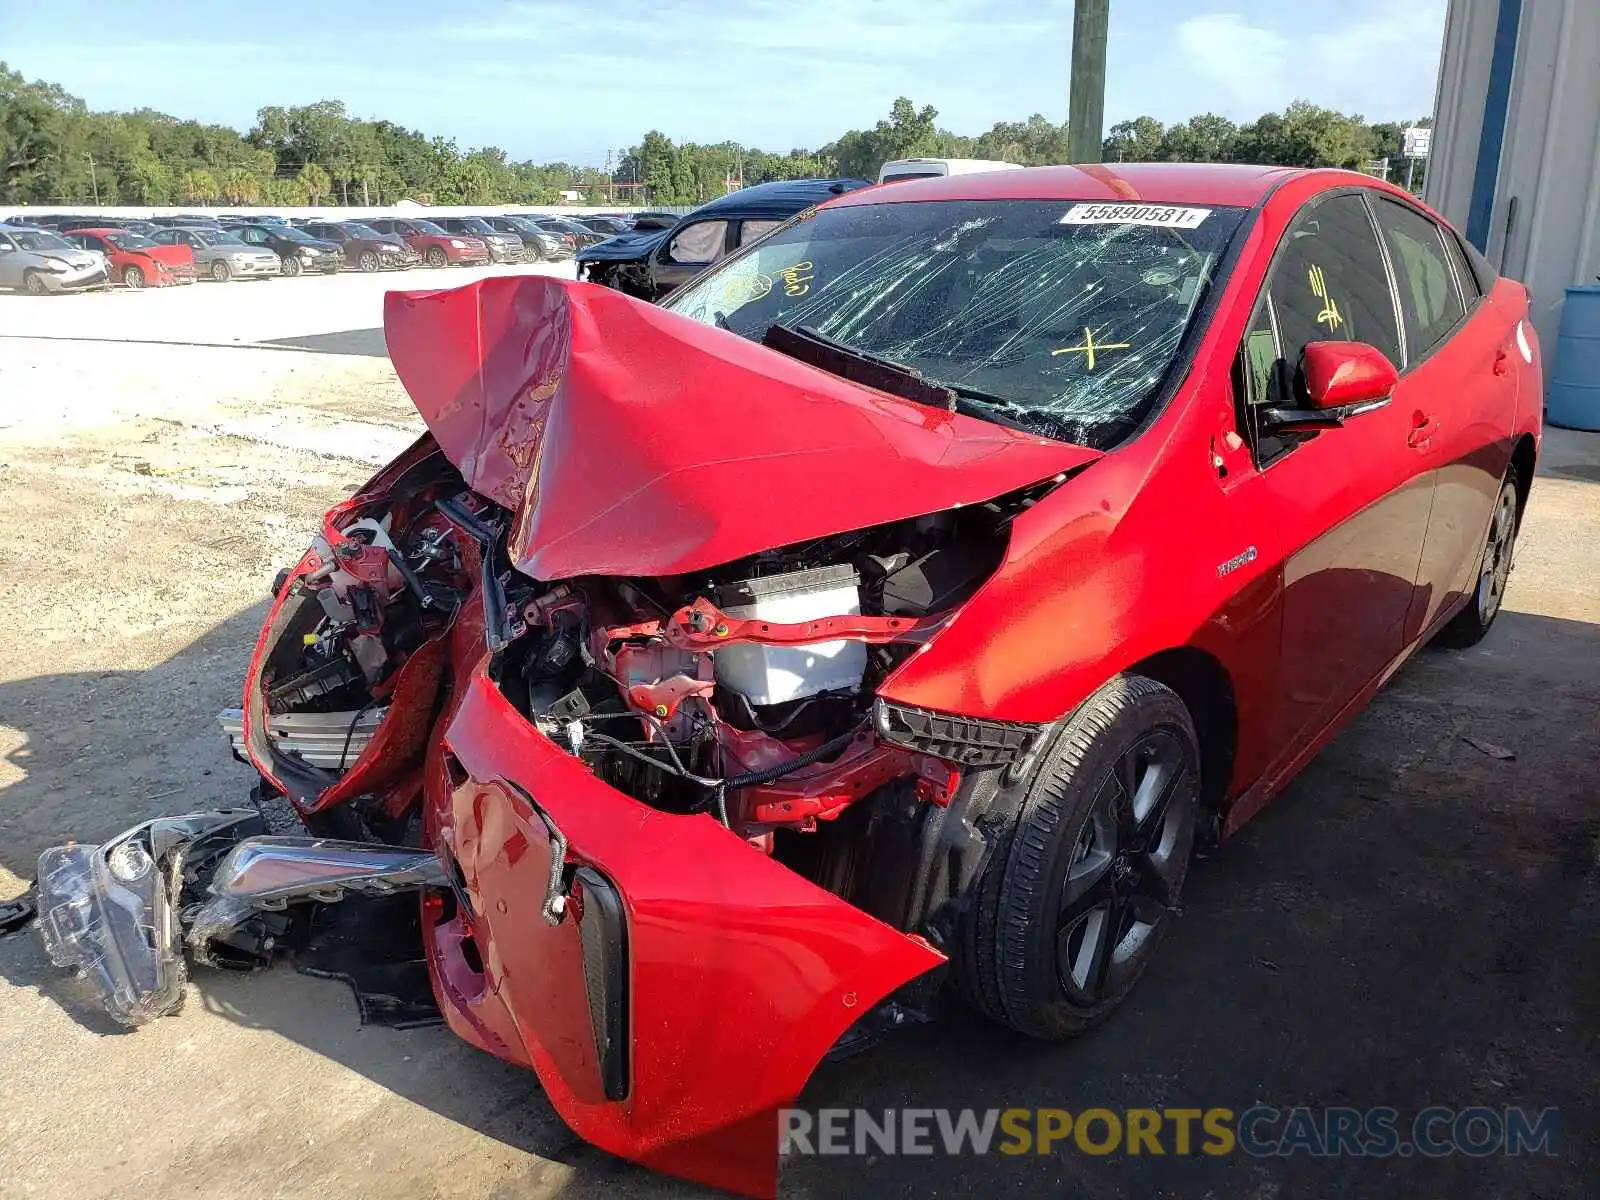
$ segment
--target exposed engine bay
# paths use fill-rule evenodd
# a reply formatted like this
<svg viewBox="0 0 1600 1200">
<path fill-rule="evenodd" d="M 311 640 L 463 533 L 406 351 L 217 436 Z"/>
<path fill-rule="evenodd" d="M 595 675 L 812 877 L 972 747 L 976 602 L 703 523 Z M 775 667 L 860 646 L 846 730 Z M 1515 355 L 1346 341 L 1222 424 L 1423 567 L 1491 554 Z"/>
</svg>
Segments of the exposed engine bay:
<svg viewBox="0 0 1600 1200">
<path fill-rule="evenodd" d="M 977 505 L 765 551 L 705 572 L 664 578 L 585 577 L 544 583 L 513 569 L 502 550 L 512 514 L 466 489 L 452 466 L 436 453 L 417 465 L 377 503 L 336 510 L 311 553 L 319 563 L 289 584 L 295 603 L 260 678 L 266 745 L 301 808 L 317 810 L 364 755 L 414 661 L 445 629 L 477 579 L 483 588 L 493 678 L 518 712 L 606 783 L 659 810 L 708 814 L 766 851 L 778 830 L 809 832 L 893 779 L 913 780 L 919 800 L 949 803 L 963 767 L 1017 754 L 1027 727 L 935 731 L 910 711 L 875 700 L 876 688 L 944 623 L 1001 562 L 1010 521 L 1035 501 L 1048 484 Z M 412 796 L 362 788 L 369 830 L 404 818 Z M 243 747 L 243 714 L 223 715 L 237 749 Z M 984 755 L 985 732 L 1003 755 Z"/>
</svg>

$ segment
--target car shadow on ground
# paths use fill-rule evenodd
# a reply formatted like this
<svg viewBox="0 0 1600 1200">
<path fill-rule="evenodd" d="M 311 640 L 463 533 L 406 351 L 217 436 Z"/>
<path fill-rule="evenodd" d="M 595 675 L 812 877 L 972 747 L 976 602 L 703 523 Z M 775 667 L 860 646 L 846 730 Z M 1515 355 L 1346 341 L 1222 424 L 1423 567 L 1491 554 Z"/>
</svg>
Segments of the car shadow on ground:
<svg viewBox="0 0 1600 1200">
<path fill-rule="evenodd" d="M 1105 1027 L 1067 1044 L 1043 1045 L 1007 1034 L 951 1002 L 936 1023 L 900 1032 L 865 1056 L 821 1068 L 800 1101 L 805 1108 L 1128 1109 L 1391 1106 L 1406 1120 L 1427 1105 L 1560 1108 L 1562 1134 L 1555 1157 L 1342 1158 L 1179 1155 L 1092 1155 L 1066 1144 L 1046 1155 L 790 1157 L 781 1191 L 786 1196 L 885 1195 L 1219 1196 L 1578 1195 L 1600 1172 L 1592 1068 L 1600 1048 L 1600 973 L 1593 950 L 1600 917 L 1594 773 L 1600 758 L 1600 626 L 1506 611 L 1489 639 L 1470 652 L 1420 654 L 1270 808 L 1191 875 L 1183 914 L 1140 988 Z M 23 777 L 0 791 L 0 865 L 27 879 L 39 849 L 65 839 L 100 840 L 146 816 L 239 803 L 250 774 L 230 764 L 211 716 L 232 698 L 263 614 L 258 604 L 148 671 L 46 676 L 0 685 L 0 723 L 27 736 L 10 758 Z M 572 1171 L 551 1193 L 545 1165 L 521 1158 L 496 1194 L 558 1194 L 573 1200 L 706 1194 L 621 1163 L 579 1142 L 554 1115 L 532 1076 L 454 1042 L 444 1029 L 357 1036 L 353 1002 L 280 967 L 262 977 L 197 970 L 193 1003 L 247 1028 L 270 1030 L 458 1123 Z M 25 949 L 0 941 L 0 965 L 12 981 L 77 1006 L 80 1002 L 34 947 Z M 78 1007 L 108 1056 L 130 1040 Z"/>
</svg>

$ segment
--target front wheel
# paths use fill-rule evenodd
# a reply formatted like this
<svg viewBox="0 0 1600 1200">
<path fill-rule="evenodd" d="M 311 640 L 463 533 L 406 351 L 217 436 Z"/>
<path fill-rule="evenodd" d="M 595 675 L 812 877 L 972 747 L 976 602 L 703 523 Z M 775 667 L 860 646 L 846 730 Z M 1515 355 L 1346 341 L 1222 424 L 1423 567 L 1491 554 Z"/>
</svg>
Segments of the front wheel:
<svg viewBox="0 0 1600 1200">
<path fill-rule="evenodd" d="M 283 258 L 281 266 L 282 274 L 291 277 L 299 276 L 302 271 L 302 266 L 298 257 L 292 255 Z"/>
<path fill-rule="evenodd" d="M 221 283 L 229 282 L 231 276 L 231 270 L 229 264 L 224 260 L 219 259 L 213 262 L 210 273 L 214 281 Z"/>
<path fill-rule="evenodd" d="M 378 271 L 380 264 L 378 254 L 373 251 L 366 251 L 361 253 L 358 260 L 359 269 L 364 272 L 371 273 Z"/>
<path fill-rule="evenodd" d="M 448 264 L 448 258 L 442 247 L 434 246 L 427 250 L 425 258 L 428 267 L 435 269 L 445 268 Z"/>
<path fill-rule="evenodd" d="M 1504 481 L 1497 497 L 1479 564 L 1478 578 L 1471 600 L 1436 636 L 1435 641 L 1443 647 L 1459 649 L 1475 645 L 1485 637 L 1500 611 L 1513 562 L 1518 522 L 1518 482 L 1514 467 Z"/>
<path fill-rule="evenodd" d="M 31 270 L 25 273 L 23 279 L 23 289 L 27 294 L 36 296 L 46 294 L 48 288 L 43 277 L 39 272 Z"/>
<path fill-rule="evenodd" d="M 1193 844 L 1199 803 L 1199 753 L 1194 723 L 1182 700 L 1162 683 L 1127 673 L 1106 683 L 1052 736 L 1029 771 L 1022 807 L 1009 838 L 996 848 L 965 920 L 954 961 L 957 983 L 982 1013 L 1026 1035 L 1053 1041 L 1082 1032 L 1104 1020 L 1131 990 L 1149 963 L 1178 906 Z"/>
<path fill-rule="evenodd" d="M 128 266 L 123 270 L 122 277 L 123 284 L 130 289 L 137 290 L 145 286 L 146 280 L 143 270 L 136 266 Z"/>
</svg>

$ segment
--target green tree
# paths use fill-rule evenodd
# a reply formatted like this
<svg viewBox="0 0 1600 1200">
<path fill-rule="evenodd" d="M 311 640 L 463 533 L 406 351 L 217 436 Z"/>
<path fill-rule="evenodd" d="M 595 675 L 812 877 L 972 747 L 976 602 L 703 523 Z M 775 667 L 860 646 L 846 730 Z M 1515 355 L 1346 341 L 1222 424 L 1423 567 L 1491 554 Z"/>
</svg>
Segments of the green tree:
<svg viewBox="0 0 1600 1200">
<path fill-rule="evenodd" d="M 1189 118 L 1185 123 L 1172 125 L 1165 131 L 1159 156 L 1168 161 L 1211 162 L 1233 162 L 1239 137 L 1236 124 L 1226 118 L 1208 112 Z"/>
<path fill-rule="evenodd" d="M 254 204 L 260 200 L 262 183 L 252 171 L 244 167 L 233 167 L 224 172 L 218 181 L 218 189 L 222 198 L 232 205 Z"/>
<path fill-rule="evenodd" d="M 205 204 L 215 202 L 221 193 L 215 176 L 209 171 L 204 169 L 191 169 L 182 176 L 178 190 L 183 202 Z"/>
<path fill-rule="evenodd" d="M 1296 100 L 1281 113 L 1267 113 L 1239 130 L 1237 149 L 1241 160 L 1301 167 L 1325 166 L 1361 168 L 1377 151 L 1378 137 L 1360 116 L 1351 116 Z"/>
<path fill-rule="evenodd" d="M 260 199 L 261 203 L 269 206 L 298 207 L 306 206 L 309 202 L 308 196 L 304 187 L 297 177 L 270 179 L 262 186 Z"/>
<path fill-rule="evenodd" d="M 933 154 L 938 149 L 937 110 L 930 105 L 917 110 L 910 99 L 902 96 L 894 100 L 888 119 L 878 121 L 872 130 L 852 130 L 824 149 L 823 154 L 832 159 L 840 176 L 876 179 L 879 170 L 886 161 Z"/>
<path fill-rule="evenodd" d="M 331 194 L 332 184 L 328 173 L 315 163 L 307 162 L 300 169 L 296 178 L 307 199 L 308 204 L 318 206 L 326 203 Z"/>
<path fill-rule="evenodd" d="M 1165 132 L 1160 122 L 1149 116 L 1141 116 L 1112 125 L 1102 147 L 1103 158 L 1108 162 L 1133 162 L 1158 160 L 1161 156 Z"/>
</svg>

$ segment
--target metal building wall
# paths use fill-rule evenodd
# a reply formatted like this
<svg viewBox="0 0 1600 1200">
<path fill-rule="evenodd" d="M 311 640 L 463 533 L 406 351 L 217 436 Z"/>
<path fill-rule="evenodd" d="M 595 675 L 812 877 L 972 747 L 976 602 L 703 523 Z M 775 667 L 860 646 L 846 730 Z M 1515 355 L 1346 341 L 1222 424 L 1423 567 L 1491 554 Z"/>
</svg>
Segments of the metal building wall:
<svg viewBox="0 0 1600 1200">
<path fill-rule="evenodd" d="M 1600 270 L 1600 5 L 1600 0 L 1450 0 L 1436 102 L 1436 126 L 1425 198 L 1467 233 L 1502 273 L 1524 280 L 1533 288 L 1535 323 L 1548 355 L 1553 349 L 1566 285 L 1595 282 Z"/>
</svg>

